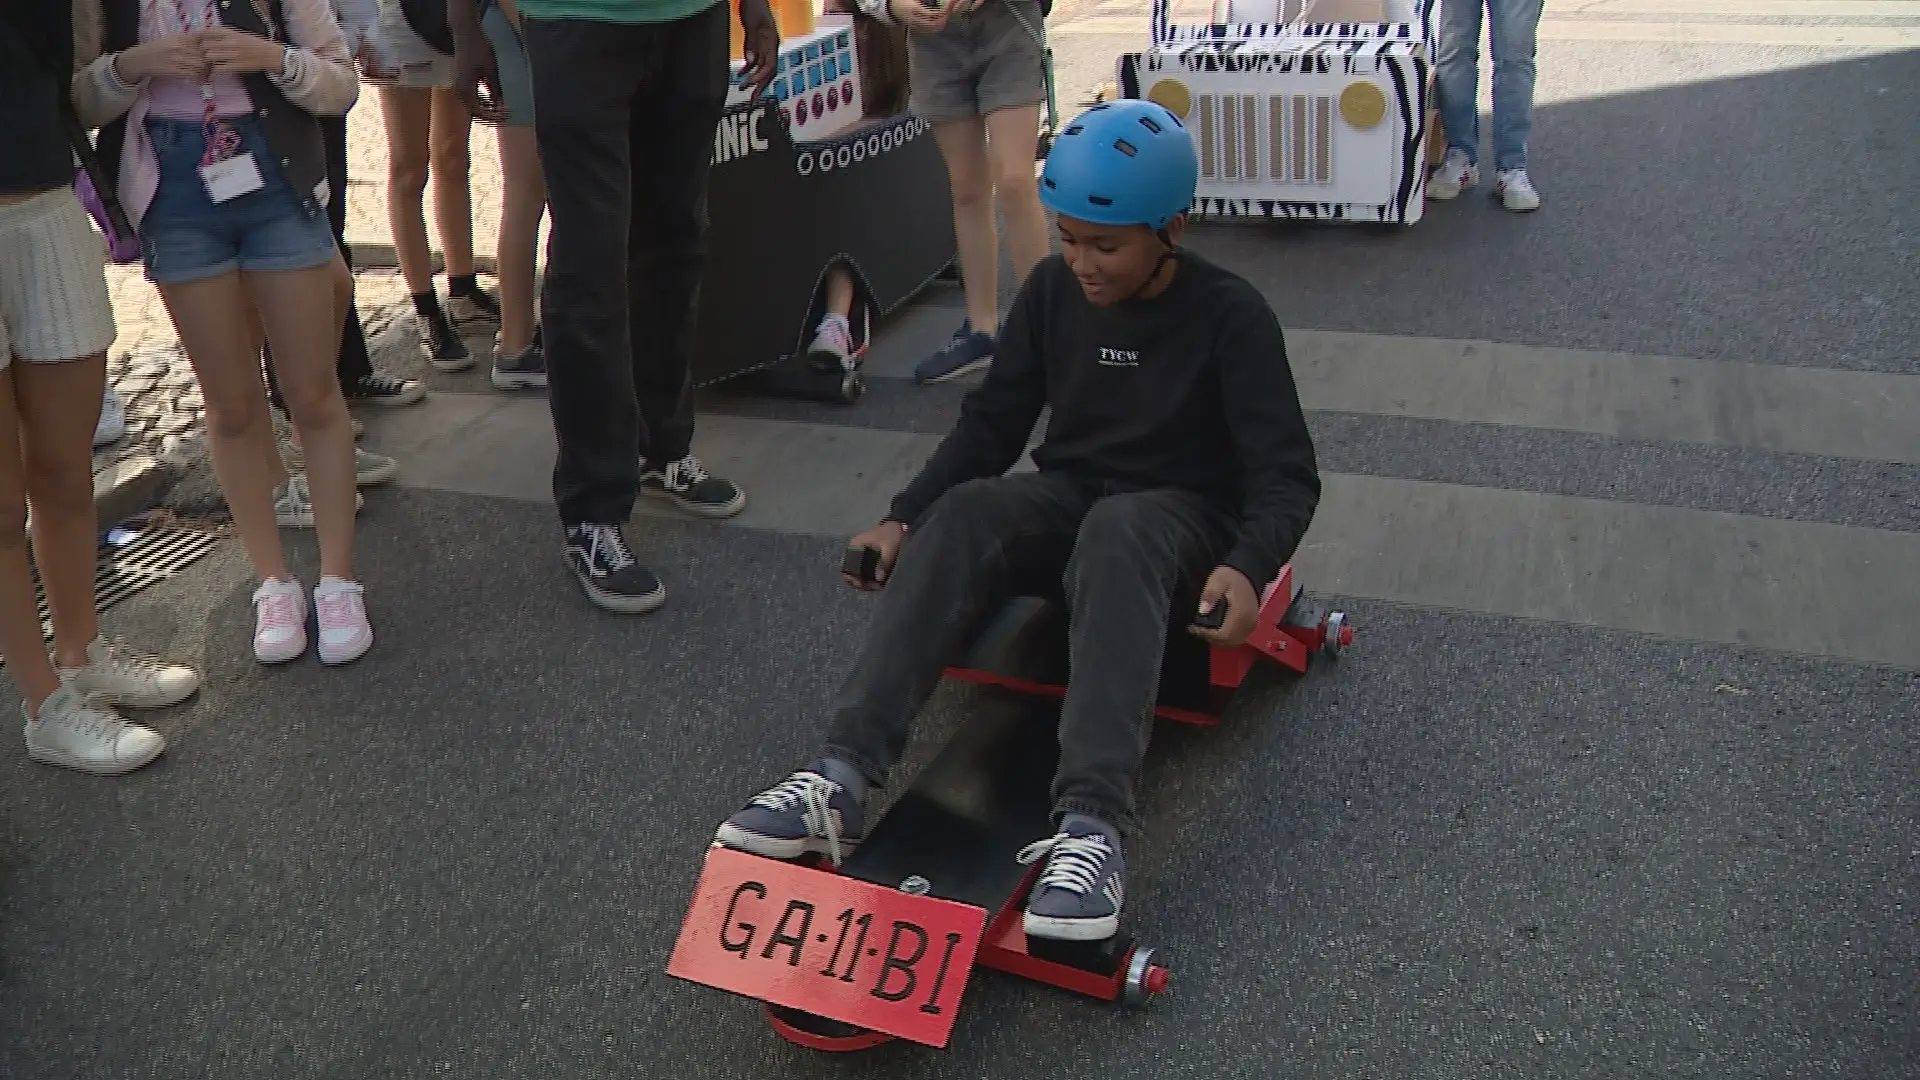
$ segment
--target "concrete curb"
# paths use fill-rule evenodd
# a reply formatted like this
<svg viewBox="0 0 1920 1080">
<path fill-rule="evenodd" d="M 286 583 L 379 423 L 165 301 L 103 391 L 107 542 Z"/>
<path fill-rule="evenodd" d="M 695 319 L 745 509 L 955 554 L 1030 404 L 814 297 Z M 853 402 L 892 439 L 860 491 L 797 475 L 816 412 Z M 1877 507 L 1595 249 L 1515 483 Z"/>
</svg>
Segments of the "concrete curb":
<svg viewBox="0 0 1920 1080">
<path fill-rule="evenodd" d="M 158 505 L 173 478 L 172 470 L 153 456 L 142 453 L 133 453 L 93 475 L 94 501 L 99 531 L 103 535 L 119 524 Z"/>
<path fill-rule="evenodd" d="M 399 266 L 396 250 L 391 243 L 376 241 L 359 242 L 349 235 L 347 241 L 352 253 L 352 269 L 356 272 L 369 269 L 397 270 Z M 494 274 L 498 271 L 496 256 L 476 252 L 474 258 L 476 273 Z M 438 250 L 430 250 L 430 256 L 433 273 L 438 274 L 445 272 L 444 254 Z"/>
</svg>

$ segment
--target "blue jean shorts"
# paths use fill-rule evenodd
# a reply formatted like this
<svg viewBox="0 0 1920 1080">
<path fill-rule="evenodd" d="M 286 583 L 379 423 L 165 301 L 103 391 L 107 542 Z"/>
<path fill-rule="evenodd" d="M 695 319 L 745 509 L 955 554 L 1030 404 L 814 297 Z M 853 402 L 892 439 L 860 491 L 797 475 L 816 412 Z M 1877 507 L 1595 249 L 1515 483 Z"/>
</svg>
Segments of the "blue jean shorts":
<svg viewBox="0 0 1920 1080">
<path fill-rule="evenodd" d="M 155 284 L 174 285 L 206 279 L 231 271 L 263 272 L 301 270 L 325 266 L 338 252 L 327 216 L 307 212 L 281 169 L 255 116 L 228 119 L 240 137 L 243 151 L 252 153 L 264 184 L 260 189 L 217 204 L 210 198 L 198 169 L 205 150 L 201 121 L 147 118 L 146 127 L 158 159 L 160 183 L 141 225 L 146 277 Z"/>
</svg>

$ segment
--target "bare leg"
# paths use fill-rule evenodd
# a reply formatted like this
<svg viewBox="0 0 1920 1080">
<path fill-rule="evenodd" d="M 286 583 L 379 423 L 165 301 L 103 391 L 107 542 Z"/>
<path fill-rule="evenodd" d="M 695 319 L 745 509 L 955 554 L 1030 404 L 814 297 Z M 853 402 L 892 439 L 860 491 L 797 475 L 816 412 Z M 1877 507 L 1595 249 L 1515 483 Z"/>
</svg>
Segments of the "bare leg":
<svg viewBox="0 0 1920 1080">
<path fill-rule="evenodd" d="M 328 266 L 298 271 L 247 273 L 242 276 L 246 293 L 256 305 L 274 351 L 283 396 L 294 425 L 300 436 L 319 538 L 322 575 L 350 579 L 356 507 L 354 446 L 347 408 L 333 371 L 345 308 L 336 305 L 338 256 Z"/>
<path fill-rule="evenodd" d="M 472 117 L 461 97 L 450 89 L 433 89 L 431 93 L 430 118 L 427 142 L 430 149 L 430 174 L 434 191 L 435 222 L 445 260 L 445 271 L 450 278 L 474 274 L 471 202 L 469 145 Z"/>
<path fill-rule="evenodd" d="M 0 654 L 23 697 L 28 717 L 37 717 L 43 701 L 59 689 L 59 679 L 47 655 L 28 558 L 25 484 L 19 450 L 21 441 L 12 379 L 0 379 Z M 93 538 L 89 537 L 86 548 L 90 555 L 94 548 Z"/>
<path fill-rule="evenodd" d="M 497 250 L 501 315 L 500 350 L 514 356 L 528 348 L 532 341 L 536 289 L 535 268 L 539 226 L 546 204 L 546 190 L 533 127 L 501 127 L 497 131 L 505 185 Z"/>
<path fill-rule="evenodd" d="M 342 314 L 342 331 L 345 329 L 345 314 L 353 310 L 353 303 L 355 282 L 352 273 L 346 266 L 343 258 L 335 261 L 334 284 L 335 309 Z M 256 341 L 265 344 L 265 332 L 256 309 L 251 315 L 252 331 Z M 290 431 L 290 442 L 304 454 L 302 438 L 299 429 L 296 424 Z M 277 475 L 284 478 L 286 463 L 275 455 L 279 462 Z"/>
<path fill-rule="evenodd" d="M 1039 128 L 1039 107 L 1027 106 L 999 110 L 986 117 L 987 147 L 994 187 L 994 198 L 1006 224 L 1008 249 L 1016 284 L 1022 286 L 1034 267 L 1048 254 L 1050 246 L 1044 210 L 1039 200 L 1034 164 Z"/>
<path fill-rule="evenodd" d="M 281 479 L 260 361 L 261 352 L 250 330 L 249 298 L 237 271 L 209 279 L 159 288 L 198 377 L 206 406 L 210 448 L 215 469 L 239 534 L 257 576 L 289 580 L 273 505 L 273 489 Z M 283 353 L 281 338 L 274 338 L 275 364 L 284 391 L 291 400 L 290 375 L 299 344 L 286 342 L 296 353 Z M 339 329 L 335 324 L 333 339 L 321 338 L 319 348 L 333 350 Z M 314 280 L 307 286 L 330 299 L 332 292 Z"/>
<path fill-rule="evenodd" d="M 843 265 L 835 264 L 828 273 L 826 281 L 825 313 L 831 315 L 836 314 L 846 318 L 851 316 L 854 292 L 854 284 L 851 274 Z"/>
<path fill-rule="evenodd" d="M 388 202 L 389 225 L 398 260 L 409 292 L 415 295 L 431 291 L 433 275 L 422 207 L 429 166 L 429 135 L 432 95 L 427 89 L 382 86 L 379 91 L 389 155 Z"/>
<path fill-rule="evenodd" d="M 997 269 L 997 244 L 991 176 L 985 143 L 986 131 L 985 122 L 977 118 L 946 122 L 934 128 L 935 137 L 946 163 L 953 200 L 954 227 L 969 318 L 976 333 L 997 334 L 998 324 Z"/>
<path fill-rule="evenodd" d="M 44 584 L 55 633 L 55 662 L 59 667 L 78 668 L 88 663 L 87 648 L 100 633 L 94 595 L 95 551 L 98 535 L 91 474 L 91 435 L 98 418 L 105 378 L 105 354 L 59 363 L 14 362 L 10 367 L 20 428 L 26 492 L 32 508 L 33 554 Z"/>
</svg>

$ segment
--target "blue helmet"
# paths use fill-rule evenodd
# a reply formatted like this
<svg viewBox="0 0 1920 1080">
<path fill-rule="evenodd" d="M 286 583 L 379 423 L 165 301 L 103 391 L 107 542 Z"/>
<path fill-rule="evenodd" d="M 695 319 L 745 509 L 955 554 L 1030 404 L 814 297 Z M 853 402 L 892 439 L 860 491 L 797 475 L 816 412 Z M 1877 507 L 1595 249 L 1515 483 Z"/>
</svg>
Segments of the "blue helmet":
<svg viewBox="0 0 1920 1080">
<path fill-rule="evenodd" d="M 1191 136 L 1177 117 L 1162 105 L 1144 100 L 1130 99 L 1096 105 L 1073 120 L 1056 139 L 1046 160 L 1039 186 L 1042 202 L 1057 214 L 1101 225 L 1143 225 L 1158 230 L 1192 205 L 1200 169 Z"/>
</svg>

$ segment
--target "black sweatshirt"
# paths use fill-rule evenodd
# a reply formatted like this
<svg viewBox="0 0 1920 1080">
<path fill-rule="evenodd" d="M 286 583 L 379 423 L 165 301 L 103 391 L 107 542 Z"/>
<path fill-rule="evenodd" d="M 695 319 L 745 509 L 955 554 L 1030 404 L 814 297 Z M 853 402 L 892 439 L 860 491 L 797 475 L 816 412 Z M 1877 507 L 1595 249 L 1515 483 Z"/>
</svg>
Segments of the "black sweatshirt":
<svg viewBox="0 0 1920 1080">
<path fill-rule="evenodd" d="M 1258 592 L 1290 561 L 1315 512 L 1321 490 L 1317 464 L 1276 317 L 1260 292 L 1238 276 L 1182 248 L 1174 280 L 1160 296 L 1103 309 L 1089 302 L 1062 256 L 1053 255 L 1038 265 L 1014 301 L 985 382 L 966 396 L 959 420 L 918 475 L 894 500 L 888 518 L 912 525 L 943 493 L 965 480 L 1002 475 L 1018 461 L 1043 407 L 1051 407 L 1044 440 L 1032 453 L 1036 467 L 1142 489 L 1172 487 L 1209 495 L 1242 521 L 1238 540 L 1223 562 L 1243 572 Z"/>
</svg>

